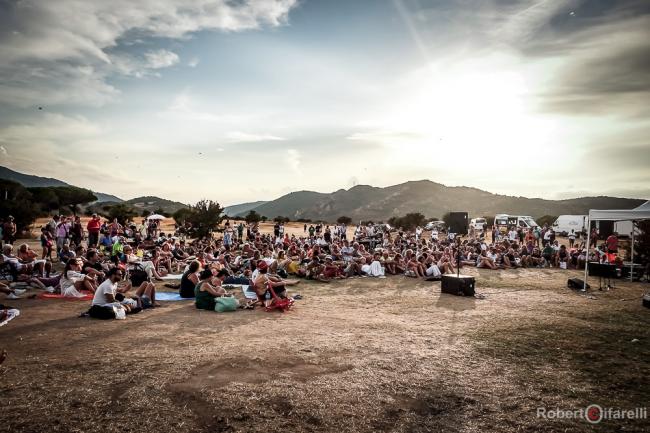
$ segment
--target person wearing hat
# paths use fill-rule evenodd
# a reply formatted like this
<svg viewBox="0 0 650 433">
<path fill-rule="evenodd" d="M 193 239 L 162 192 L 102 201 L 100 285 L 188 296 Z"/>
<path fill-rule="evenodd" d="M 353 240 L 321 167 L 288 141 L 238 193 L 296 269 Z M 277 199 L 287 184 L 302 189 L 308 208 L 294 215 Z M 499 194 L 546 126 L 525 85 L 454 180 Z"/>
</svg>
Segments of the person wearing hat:
<svg viewBox="0 0 650 433">
<path fill-rule="evenodd" d="M 4 243 L 13 244 L 16 239 L 17 227 L 14 220 L 13 216 L 9 215 L 7 220 L 4 224 L 2 228 L 2 235 Z"/>
</svg>

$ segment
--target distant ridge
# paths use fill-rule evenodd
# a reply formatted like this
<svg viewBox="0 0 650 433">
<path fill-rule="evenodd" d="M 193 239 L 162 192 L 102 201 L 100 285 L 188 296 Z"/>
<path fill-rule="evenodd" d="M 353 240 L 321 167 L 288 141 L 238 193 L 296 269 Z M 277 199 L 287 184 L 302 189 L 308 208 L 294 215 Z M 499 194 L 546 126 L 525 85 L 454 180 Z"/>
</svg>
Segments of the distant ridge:
<svg viewBox="0 0 650 433">
<path fill-rule="evenodd" d="M 257 201 L 255 202 L 244 203 L 236 205 L 228 206 L 224 208 L 223 214 L 232 217 L 239 216 L 247 214 L 249 211 L 254 209 L 268 202 L 266 201 Z"/>
<path fill-rule="evenodd" d="M 590 209 L 605 209 L 609 208 L 630 209 L 642 204 L 645 200 L 603 196 L 578 198 L 565 200 L 548 200 L 537 198 L 518 197 L 495 194 L 472 187 L 452 187 L 426 180 L 408 182 L 383 188 L 361 185 L 354 186 L 348 190 L 341 189 L 331 193 L 321 193 L 310 191 L 293 192 L 253 208 L 256 212 L 269 218 L 284 216 L 293 219 L 305 218 L 333 222 L 340 216 L 352 217 L 353 221 L 366 220 L 386 220 L 393 216 L 399 216 L 411 212 L 419 212 L 430 218 L 439 218 L 449 211 L 468 211 L 471 217 L 482 216 L 493 216 L 498 213 L 505 213 L 538 217 L 545 215 L 584 214 Z"/>
<path fill-rule="evenodd" d="M 57 179 L 25 174 L 0 166 L 0 179 L 7 179 L 21 184 L 26 187 L 48 187 L 73 186 Z M 97 202 L 105 202 L 109 201 L 114 202 L 122 202 L 123 200 L 113 195 L 98 192 L 94 192 L 98 199 Z"/>
</svg>

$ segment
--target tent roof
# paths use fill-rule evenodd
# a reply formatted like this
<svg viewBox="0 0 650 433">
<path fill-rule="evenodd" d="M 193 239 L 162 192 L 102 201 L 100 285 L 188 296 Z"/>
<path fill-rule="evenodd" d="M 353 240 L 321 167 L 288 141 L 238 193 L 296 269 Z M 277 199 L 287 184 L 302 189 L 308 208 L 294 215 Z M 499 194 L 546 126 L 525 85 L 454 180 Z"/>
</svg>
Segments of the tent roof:
<svg viewBox="0 0 650 433">
<path fill-rule="evenodd" d="M 589 211 L 589 218 L 591 221 L 600 220 L 621 221 L 634 220 L 643 220 L 650 219 L 650 201 L 647 202 L 634 209 L 624 210 L 595 210 L 593 209 Z"/>
</svg>

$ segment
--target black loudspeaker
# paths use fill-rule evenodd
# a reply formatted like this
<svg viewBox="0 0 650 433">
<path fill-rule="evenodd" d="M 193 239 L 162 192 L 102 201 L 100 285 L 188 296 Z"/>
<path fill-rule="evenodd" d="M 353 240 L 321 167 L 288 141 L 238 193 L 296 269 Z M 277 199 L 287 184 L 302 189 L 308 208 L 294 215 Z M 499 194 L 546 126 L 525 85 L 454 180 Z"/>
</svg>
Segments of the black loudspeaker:
<svg viewBox="0 0 650 433">
<path fill-rule="evenodd" d="M 576 278 L 569 278 L 567 282 L 567 287 L 568 287 L 575 290 L 582 290 L 583 288 L 590 289 L 590 285 L 588 283 L 585 288 L 584 282 L 582 279 Z"/>
<path fill-rule="evenodd" d="M 609 264 L 604 264 L 596 262 L 588 262 L 588 272 L 589 276 L 601 277 L 602 278 L 617 278 L 617 270 L 615 265 Z"/>
<path fill-rule="evenodd" d="M 470 276 L 462 275 L 442 275 L 441 289 L 442 293 L 463 296 L 475 296 L 475 278 Z"/>
<path fill-rule="evenodd" d="M 450 218 L 449 231 L 458 235 L 468 235 L 468 212 L 450 212 Z"/>
</svg>

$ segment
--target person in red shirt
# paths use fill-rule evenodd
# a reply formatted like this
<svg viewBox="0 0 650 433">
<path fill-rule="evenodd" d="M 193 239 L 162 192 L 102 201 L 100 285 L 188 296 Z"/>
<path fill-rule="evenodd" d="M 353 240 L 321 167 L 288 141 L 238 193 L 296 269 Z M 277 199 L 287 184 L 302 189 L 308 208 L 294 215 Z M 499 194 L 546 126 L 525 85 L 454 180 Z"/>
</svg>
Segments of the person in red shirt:
<svg viewBox="0 0 650 433">
<path fill-rule="evenodd" d="M 618 241 L 617 232 L 613 232 L 606 240 L 607 249 L 609 254 L 617 254 L 618 250 Z"/>
<path fill-rule="evenodd" d="M 101 219 L 96 215 L 98 214 L 93 214 L 91 220 L 87 223 L 88 239 L 88 248 L 93 248 L 97 246 L 99 240 L 99 236 L 101 224 Z"/>
</svg>

